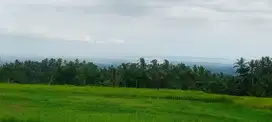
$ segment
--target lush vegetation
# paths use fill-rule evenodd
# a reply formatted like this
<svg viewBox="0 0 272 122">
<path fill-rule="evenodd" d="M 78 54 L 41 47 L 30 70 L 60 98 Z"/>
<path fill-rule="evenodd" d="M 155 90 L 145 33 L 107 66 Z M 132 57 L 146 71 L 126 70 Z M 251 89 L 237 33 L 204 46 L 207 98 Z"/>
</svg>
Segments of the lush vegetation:
<svg viewBox="0 0 272 122">
<path fill-rule="evenodd" d="M 120 88 L 100 87 L 92 87 L 94 86 L 85 87 L 61 85 L 48 86 L 47 85 L 0 84 L 0 121 L 5 122 L 88 122 L 110 122 L 108 121 L 118 122 L 201 122 L 268 122 L 272 120 L 272 112 L 268 109 L 272 109 L 272 99 L 268 98 L 244 97 L 237 97 L 233 96 L 208 94 L 203 92 L 197 91 L 168 90 L 162 89 L 158 90 L 150 89 Z"/>
<path fill-rule="evenodd" d="M 104 86 L 123 87 L 146 88 L 154 88 L 156 89 L 163 88 L 189 90 L 199 90 L 211 93 L 216 93 L 233 95 L 250 96 L 259 96 L 263 97 L 272 96 L 272 60 L 268 57 L 264 57 L 258 60 L 253 60 L 246 62 L 244 58 L 238 59 L 234 66 L 238 73 L 234 76 L 221 73 L 214 73 L 206 69 L 202 66 L 197 66 L 189 67 L 182 63 L 177 64 L 175 65 L 166 60 L 160 65 L 156 59 L 147 64 L 144 58 L 140 58 L 139 63 L 123 63 L 118 66 L 113 66 L 100 68 L 92 62 L 80 61 L 78 59 L 74 61 L 68 61 L 61 59 L 45 59 L 41 61 L 29 61 L 31 60 L 23 61 L 15 60 L 14 62 L 2 64 L 0 68 L 0 80 L 9 82 L 9 83 L 32 84 L 48 84 L 61 85 L 65 84 L 74 85 L 87 85 Z"/>
</svg>

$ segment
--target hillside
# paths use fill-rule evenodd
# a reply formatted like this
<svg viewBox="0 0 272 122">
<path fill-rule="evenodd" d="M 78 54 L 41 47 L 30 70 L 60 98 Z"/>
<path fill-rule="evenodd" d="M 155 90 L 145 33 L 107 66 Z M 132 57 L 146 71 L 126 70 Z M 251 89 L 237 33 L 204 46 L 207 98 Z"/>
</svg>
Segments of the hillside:
<svg viewBox="0 0 272 122">
<path fill-rule="evenodd" d="M 9 119 L 13 122 L 17 122 L 30 119 L 37 122 L 39 120 L 43 122 L 88 122 L 92 121 L 97 122 L 107 122 L 111 121 L 126 122 L 190 122 L 194 121 L 209 122 L 260 122 L 269 122 L 272 118 L 272 112 L 267 109 L 272 109 L 272 99 L 268 98 L 238 97 L 208 94 L 202 92 L 188 91 L 166 90 L 137 89 L 121 88 L 93 87 L 58 86 L 32 85 L 0 84 L 0 109 L 0 117 L 2 121 Z"/>
</svg>

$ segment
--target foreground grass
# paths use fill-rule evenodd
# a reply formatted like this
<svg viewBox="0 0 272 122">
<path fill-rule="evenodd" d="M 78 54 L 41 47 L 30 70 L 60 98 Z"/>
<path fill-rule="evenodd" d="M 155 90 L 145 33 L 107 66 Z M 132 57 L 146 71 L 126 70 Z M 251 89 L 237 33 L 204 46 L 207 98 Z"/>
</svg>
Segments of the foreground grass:
<svg viewBox="0 0 272 122">
<path fill-rule="evenodd" d="M 0 84 L 0 122 L 83 122 L 154 122 L 189 122 L 193 121 L 202 122 L 268 122 L 272 121 L 272 99 L 266 98 L 242 97 L 236 97 L 232 96 L 207 94 L 202 92 L 190 91 L 166 90 L 136 89 L 118 88 L 86 87 L 64 86 L 29 85 L 20 85 Z"/>
</svg>

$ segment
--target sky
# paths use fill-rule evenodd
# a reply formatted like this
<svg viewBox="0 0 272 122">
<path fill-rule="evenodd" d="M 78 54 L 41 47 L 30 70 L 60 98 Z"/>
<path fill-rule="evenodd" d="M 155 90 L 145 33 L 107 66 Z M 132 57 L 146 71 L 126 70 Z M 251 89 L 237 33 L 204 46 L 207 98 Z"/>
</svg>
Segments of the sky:
<svg viewBox="0 0 272 122">
<path fill-rule="evenodd" d="M 269 56 L 272 51 L 272 1 L 268 0 L 0 0 L 0 53 L 4 54 L 27 55 L 69 56 L 185 56 L 236 59 L 242 56 L 248 58 L 257 58 L 261 56 Z"/>
</svg>

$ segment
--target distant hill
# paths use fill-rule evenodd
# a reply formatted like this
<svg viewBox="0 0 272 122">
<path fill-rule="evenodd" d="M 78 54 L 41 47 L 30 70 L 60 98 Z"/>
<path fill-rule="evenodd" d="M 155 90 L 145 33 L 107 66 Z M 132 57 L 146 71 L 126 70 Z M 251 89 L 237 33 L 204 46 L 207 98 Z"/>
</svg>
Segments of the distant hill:
<svg viewBox="0 0 272 122">
<path fill-rule="evenodd" d="M 183 62 L 186 64 L 190 66 L 197 65 L 201 65 L 208 69 L 209 70 L 213 72 L 218 73 L 222 72 L 222 73 L 231 75 L 235 74 L 235 69 L 234 69 L 232 64 L 225 64 L 215 63 L 199 62 Z"/>
<path fill-rule="evenodd" d="M 149 57 L 144 57 L 143 56 L 148 64 L 151 60 L 156 59 L 161 63 L 166 59 L 170 61 L 171 63 L 176 64 L 181 62 L 185 64 L 190 66 L 197 65 L 201 65 L 208 69 L 209 70 L 216 73 L 222 72 L 226 74 L 232 75 L 235 74 L 235 70 L 233 67 L 234 60 L 233 62 L 233 60 L 214 58 L 210 58 L 192 57 L 175 56 L 163 57 L 158 56 L 156 57 L 152 56 Z M 129 56 L 129 57 L 104 58 L 98 59 L 100 58 L 92 58 L 95 60 L 91 60 L 97 63 L 101 64 L 101 66 L 117 65 L 126 62 L 138 62 L 138 61 L 140 57 L 133 56 Z"/>
<path fill-rule="evenodd" d="M 194 57 L 184 57 L 180 56 L 182 57 L 144 57 L 145 59 L 148 64 L 151 60 L 156 59 L 161 63 L 166 59 L 167 59 L 172 63 L 176 64 L 181 62 L 185 64 L 190 66 L 197 65 L 201 65 L 213 72 L 222 72 L 226 74 L 231 74 L 231 75 L 235 73 L 235 71 L 233 67 L 233 63 L 231 60 L 223 59 L 214 59 Z M 113 65 L 118 65 L 125 62 L 138 62 L 138 61 L 140 57 L 132 56 L 128 57 L 114 57 L 110 58 L 92 57 L 60 57 L 66 60 L 74 60 L 77 58 L 81 60 L 91 61 L 98 65 L 100 67 L 107 67 Z M 3 55 L 1 56 L 0 57 L 0 64 L 2 64 L 5 62 L 9 62 L 13 61 L 17 59 L 22 60 L 31 60 L 40 61 L 44 59 L 45 58 L 51 58 L 51 57 L 33 56 L 13 56 Z M 57 57 L 53 57 L 54 58 L 59 58 Z"/>
</svg>

